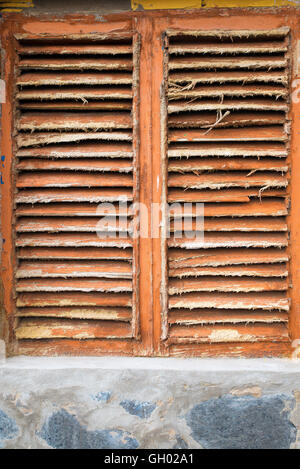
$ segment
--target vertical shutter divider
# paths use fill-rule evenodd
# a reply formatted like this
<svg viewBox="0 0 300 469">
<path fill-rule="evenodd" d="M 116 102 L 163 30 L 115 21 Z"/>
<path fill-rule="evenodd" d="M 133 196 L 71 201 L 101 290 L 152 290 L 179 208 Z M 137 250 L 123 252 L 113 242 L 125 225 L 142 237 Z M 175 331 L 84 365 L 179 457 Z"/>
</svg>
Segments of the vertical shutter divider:
<svg viewBox="0 0 300 469">
<path fill-rule="evenodd" d="M 133 130 L 133 202 L 134 206 L 133 221 L 133 259 L 132 272 L 133 276 L 132 285 L 132 336 L 136 339 L 140 338 L 139 303 L 139 297 L 140 293 L 139 288 L 139 244 L 140 222 L 138 211 L 139 193 L 139 176 L 140 172 L 139 155 L 140 138 L 139 115 L 139 111 L 140 89 L 139 85 L 140 65 L 140 57 L 141 39 L 140 34 L 136 32 L 133 36 L 133 81 L 132 85 L 133 95 L 132 116 Z"/>
<path fill-rule="evenodd" d="M 163 41 L 163 73 L 164 77 L 161 89 L 161 144 L 162 166 L 162 221 L 161 240 L 162 262 L 161 303 L 162 301 L 161 310 L 162 317 L 161 336 L 161 340 L 167 340 L 169 331 L 168 318 L 168 268 L 167 264 L 168 242 L 168 204 L 167 194 L 168 174 L 168 69 L 169 55 L 168 51 L 169 45 L 169 37 L 165 34 L 163 34 L 162 43 Z"/>
</svg>

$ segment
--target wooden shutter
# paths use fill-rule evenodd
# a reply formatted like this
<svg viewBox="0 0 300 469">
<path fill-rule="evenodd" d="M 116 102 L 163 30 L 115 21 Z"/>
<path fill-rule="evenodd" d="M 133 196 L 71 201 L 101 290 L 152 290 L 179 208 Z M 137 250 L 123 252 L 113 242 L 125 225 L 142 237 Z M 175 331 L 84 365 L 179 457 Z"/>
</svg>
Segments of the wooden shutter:
<svg viewBox="0 0 300 469">
<path fill-rule="evenodd" d="M 132 208 L 128 215 L 119 203 L 128 200 L 128 204 L 137 201 L 137 117 L 139 39 L 134 33 L 102 35 L 96 34 L 30 39 L 17 35 L 18 71 L 17 83 L 15 168 L 16 172 L 15 215 L 15 241 L 18 263 L 16 273 L 16 301 L 18 322 L 15 333 L 19 340 L 62 339 L 91 339 L 95 338 L 120 339 L 138 337 L 137 248 L 136 236 L 125 236 L 129 233 L 134 234 L 137 229 Z M 118 229 L 122 234 L 108 237 L 104 230 L 110 230 L 110 224 L 103 228 L 103 236 L 98 236 L 96 230 L 99 219 L 108 213 L 97 209 L 98 203 L 114 203 L 119 220 Z"/>
<path fill-rule="evenodd" d="M 177 221 L 173 214 L 170 221 L 171 235 L 167 242 L 168 276 L 168 303 L 164 312 L 163 337 L 170 343 L 250 343 L 262 341 L 273 342 L 288 341 L 288 238 L 289 126 L 288 116 L 289 106 L 289 37 L 287 28 L 268 31 L 169 31 L 165 39 L 166 116 L 167 120 L 165 149 L 167 156 L 167 199 L 169 203 L 180 202 L 192 202 L 192 212 L 195 216 L 195 202 L 204 202 L 204 243 L 176 237 Z"/>
</svg>

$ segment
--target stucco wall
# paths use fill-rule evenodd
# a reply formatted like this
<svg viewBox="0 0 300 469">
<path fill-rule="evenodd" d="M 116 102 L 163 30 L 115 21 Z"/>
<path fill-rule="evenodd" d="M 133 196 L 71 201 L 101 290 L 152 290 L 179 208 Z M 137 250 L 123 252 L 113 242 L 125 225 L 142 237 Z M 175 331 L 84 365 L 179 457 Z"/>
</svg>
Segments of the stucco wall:
<svg viewBox="0 0 300 469">
<path fill-rule="evenodd" d="M 299 362 L 290 360 L 258 360 L 228 359 L 222 360 L 122 358 L 118 357 L 96 358 L 41 358 L 20 357 L 9 359 L 0 366 L 0 447 L 11 448 L 190 448 L 300 448 L 300 371 Z"/>
</svg>

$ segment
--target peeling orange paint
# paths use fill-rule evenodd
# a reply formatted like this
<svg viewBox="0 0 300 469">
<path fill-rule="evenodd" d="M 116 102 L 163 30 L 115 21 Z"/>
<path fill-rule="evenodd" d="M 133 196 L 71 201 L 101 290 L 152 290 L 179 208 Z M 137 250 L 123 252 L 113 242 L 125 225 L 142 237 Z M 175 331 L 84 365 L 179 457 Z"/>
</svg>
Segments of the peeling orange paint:
<svg viewBox="0 0 300 469">
<path fill-rule="evenodd" d="M 262 7 L 271 7 L 294 6 L 300 5 L 297 0 L 247 0 L 243 1 L 239 0 L 171 0 L 131 0 L 131 6 L 133 10 L 142 9 L 148 10 L 171 9 L 179 9 L 224 8 L 239 8 Z"/>
<path fill-rule="evenodd" d="M 132 299 L 130 294 L 116 292 L 113 296 L 102 293 L 101 305 L 93 292 L 80 292 L 75 299 L 67 291 L 59 296 L 55 293 L 28 291 L 29 266 L 18 271 L 23 273 L 17 308 L 25 308 L 22 319 L 16 311 L 14 284 L 16 276 L 12 226 L 14 226 L 12 201 L 14 169 L 11 165 L 15 155 L 11 135 L 13 130 L 11 100 L 13 90 L 9 88 L 10 101 L 4 111 L 2 148 L 8 156 L 9 163 L 4 175 L 9 185 L 2 188 L 3 202 L 7 208 L 3 216 L 5 240 L 2 277 L 5 286 L 4 301 L 6 314 L 10 321 L 10 353 L 47 354 L 80 354 L 193 355 L 209 356 L 214 355 L 250 356 L 285 355 L 290 352 L 287 323 L 290 300 L 292 298 L 292 309 L 289 330 L 292 337 L 299 337 L 298 293 L 293 287 L 283 299 L 277 285 L 286 287 L 286 264 L 291 256 L 292 281 L 297 281 L 299 267 L 298 218 L 299 194 L 294 160 L 292 179 L 292 216 L 288 220 L 288 227 L 292 227 L 292 244 L 287 253 L 283 248 L 288 244 L 286 223 L 257 224 L 242 217 L 255 215 L 286 217 L 289 206 L 285 188 L 288 165 L 282 163 L 283 149 L 286 137 L 275 127 L 283 124 L 277 114 L 280 105 L 272 106 L 265 102 L 268 119 L 273 122 L 277 143 L 267 142 L 269 134 L 255 109 L 249 109 L 247 116 L 258 123 L 263 141 L 253 167 L 247 167 L 247 158 L 241 158 L 238 143 L 228 147 L 228 157 L 223 168 L 218 167 L 220 160 L 205 150 L 196 168 L 194 158 L 183 160 L 185 173 L 194 171 L 192 178 L 184 176 L 171 176 L 170 195 L 175 200 L 178 195 L 177 187 L 184 180 L 188 187 L 183 193 L 186 200 L 193 199 L 194 181 L 196 185 L 208 183 L 200 171 L 256 171 L 245 178 L 245 189 L 215 186 L 211 191 L 206 217 L 227 217 L 225 223 L 208 221 L 206 227 L 207 231 L 220 227 L 220 233 L 207 237 L 210 243 L 220 242 L 220 247 L 205 257 L 189 255 L 193 246 L 187 244 L 187 258 L 178 258 L 175 244 L 169 248 L 173 273 L 178 271 L 181 289 L 189 288 L 184 280 L 189 269 L 203 271 L 223 266 L 228 279 L 242 285 L 237 274 L 242 262 L 259 265 L 249 268 L 249 272 L 267 272 L 264 264 L 273 263 L 279 279 L 268 282 L 268 288 L 277 290 L 265 295 L 260 302 L 252 291 L 251 279 L 236 296 L 227 291 L 215 293 L 213 302 L 204 291 L 196 295 L 189 291 L 187 303 L 179 293 L 170 300 L 173 342 L 161 341 L 162 311 L 162 289 L 165 257 L 161 240 L 142 239 L 138 249 L 140 254 L 138 286 L 141 292 L 139 341 L 131 342 L 131 336 L 121 340 L 119 335 L 109 331 L 111 341 L 104 338 L 94 327 L 72 331 L 55 323 L 57 316 L 52 316 L 55 309 L 64 308 L 65 319 L 80 319 L 80 309 L 88 311 L 86 319 L 92 321 L 97 313 L 104 320 L 115 317 L 127 324 Z M 61 21 L 28 20 L 20 16 L 14 24 L 7 19 L 4 23 L 3 42 L 9 58 L 6 62 L 6 77 L 11 84 L 14 65 L 13 35 L 25 32 L 34 38 L 61 34 L 102 34 L 137 30 L 141 35 L 141 48 L 139 82 L 141 88 L 139 125 L 141 130 L 140 153 L 140 199 L 149 206 L 152 200 L 160 203 L 163 195 L 162 139 L 160 118 L 163 74 L 163 33 L 167 30 L 189 30 L 244 29 L 271 29 L 290 26 L 295 42 L 298 18 L 294 11 L 288 10 L 258 15 L 244 10 L 237 16 L 214 16 L 209 12 L 198 15 L 187 12 L 177 13 L 137 12 L 107 17 L 104 22 L 98 23 L 92 18 L 82 20 L 65 18 Z M 40 177 L 23 176 L 19 180 L 18 217 L 41 216 L 40 197 L 31 187 L 44 185 L 46 197 L 56 203 L 47 215 L 53 217 L 33 226 L 20 219 L 16 226 L 20 233 L 17 240 L 23 267 L 25 260 L 47 258 L 53 241 L 51 234 L 32 236 L 31 229 L 56 230 L 61 227 L 55 218 L 60 216 L 57 204 L 63 211 L 68 203 L 71 213 L 76 214 L 75 204 L 79 193 L 74 188 L 64 200 L 58 187 L 50 190 L 47 186 L 60 183 L 46 176 Z M 228 307 L 234 310 L 234 327 L 227 316 L 228 328 L 221 324 L 221 330 L 206 329 L 206 334 L 197 344 L 202 325 L 199 314 L 199 326 L 186 337 L 181 336 L 184 326 L 179 325 L 177 311 L 181 307 L 186 308 L 186 324 L 191 324 L 195 315 L 188 307 L 221 310 Z M 25 139 L 18 140 L 23 146 L 18 153 L 20 171 L 54 171 L 56 158 L 63 155 L 55 152 L 55 140 L 47 148 L 38 147 L 32 152 L 29 146 L 38 142 L 33 135 L 29 135 L 27 148 Z M 53 259 L 59 259 L 63 251 L 69 259 L 95 259 L 103 248 L 109 257 L 118 250 L 115 239 L 108 247 L 97 249 L 103 242 L 88 234 L 85 239 L 89 246 L 79 247 L 72 235 L 62 233 L 60 246 L 53 249 Z M 65 126 L 62 130 L 74 129 L 73 125 L 80 127 L 80 133 L 87 135 L 97 130 L 97 123 L 84 118 L 76 123 L 58 121 L 53 112 L 53 122 L 49 123 L 30 115 L 35 113 L 34 109 L 27 108 L 26 115 L 17 124 L 22 132 L 28 132 L 37 124 L 54 139 L 62 138 L 55 126 Z M 198 131 L 182 132 L 177 113 L 170 114 L 174 127 L 170 136 L 170 143 L 179 147 L 170 154 L 172 173 L 176 173 L 176 156 L 190 151 L 183 146 L 189 141 L 196 145 L 201 136 Z M 259 234 L 248 238 L 254 256 L 249 255 L 242 232 L 229 237 L 223 231 L 227 228 L 233 229 L 231 217 L 233 204 L 244 220 L 239 220 L 235 226 L 238 232 L 252 227 L 260 230 Z M 260 328 L 262 341 L 258 344 L 251 325 L 239 328 L 235 326 L 237 320 L 246 323 L 247 315 L 251 316 L 253 303 L 262 312 L 260 317 L 270 326 Z M 62 160 L 65 170 L 71 171 L 75 158 L 82 157 L 82 149 L 86 157 L 93 158 L 94 144 L 81 148 L 79 143 L 76 152 L 67 141 L 64 145 L 65 155 Z M 90 215 L 100 197 L 99 191 L 89 203 L 90 190 L 81 190 L 81 214 Z M 262 191 L 247 186 L 248 181 L 260 181 L 271 168 L 274 188 Z M 128 166 L 129 142 L 121 148 L 114 142 L 114 153 L 124 157 L 119 170 L 131 171 L 132 167 Z M 16 315 L 21 323 L 19 333 L 24 339 L 28 330 L 32 337 L 21 341 L 17 348 L 13 336 L 13 319 Z M 43 308 L 47 320 L 41 328 L 30 320 L 37 318 L 28 308 Z M 232 260 L 237 269 L 226 268 L 227 253 L 221 246 L 225 241 L 230 246 L 236 246 Z M 212 129 L 205 138 L 220 139 L 226 129 L 226 118 L 219 129 Z M 112 128 L 112 137 L 120 124 L 127 133 L 126 120 L 111 119 L 108 128 Z M 292 128 L 292 157 L 297 151 L 297 128 Z M 69 84 L 74 87 L 71 72 L 63 76 L 57 73 L 56 80 L 71 80 Z M 27 71 L 17 80 L 31 83 L 32 77 Z M 126 259 L 130 261 L 131 242 L 127 248 L 120 250 Z M 89 160 L 85 167 L 87 172 L 100 169 Z M 203 116 L 206 130 L 213 125 L 208 111 L 208 117 Z M 287 76 L 279 77 L 277 86 L 287 85 Z M 242 123 L 238 111 L 235 115 L 235 127 Z M 299 105 L 292 103 L 295 123 Z M 266 227 L 273 227 L 278 233 L 264 232 Z M 54 289 L 56 284 L 47 282 L 43 287 Z M 90 185 L 94 175 L 92 171 L 85 183 Z M 102 169 L 116 168 L 109 161 Z M 214 290 L 219 281 L 215 280 L 208 287 Z M 198 82 L 190 94 L 197 93 L 200 86 Z M 261 197 L 261 201 L 253 204 L 253 196 Z M 255 90 L 245 86 L 245 92 L 252 94 Z M 49 333 L 66 339 L 53 338 L 49 341 Z M 216 143 L 215 151 L 222 151 L 222 145 Z M 170 106 L 178 106 L 177 99 L 172 99 Z M 213 322 L 214 316 L 207 316 L 204 320 Z M 209 92 L 217 95 L 212 83 Z M 234 177 L 224 185 L 236 183 Z M 176 90 L 172 98 L 181 98 Z M 101 83 L 101 75 L 93 77 Z M 115 171 L 118 179 L 123 171 Z M 276 342 L 281 336 L 284 340 L 281 344 Z M 109 147 L 103 146 L 103 156 Z M 106 198 L 113 194 L 107 189 Z M 252 152 L 254 147 L 248 146 L 247 151 Z M 92 227 L 92 220 L 87 220 L 87 224 Z M 227 338 L 225 346 L 219 343 Z M 178 283 L 171 286 L 177 291 Z M 208 182 L 215 184 L 213 176 Z M 200 189 L 207 193 L 207 186 Z M 71 220 L 68 227 L 75 227 Z M 71 139 L 81 138 L 74 134 Z M 77 342 L 69 337 L 80 338 Z M 7 219 L 13 221 L 8 227 Z M 279 198 L 272 203 L 272 197 Z M 274 91 L 266 89 L 266 94 Z"/>
</svg>

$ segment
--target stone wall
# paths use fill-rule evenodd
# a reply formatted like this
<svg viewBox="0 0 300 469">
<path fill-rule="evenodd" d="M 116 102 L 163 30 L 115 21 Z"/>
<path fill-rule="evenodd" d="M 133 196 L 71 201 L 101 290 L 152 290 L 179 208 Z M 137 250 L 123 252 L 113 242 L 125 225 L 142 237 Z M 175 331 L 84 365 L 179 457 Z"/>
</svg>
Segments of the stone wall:
<svg viewBox="0 0 300 469">
<path fill-rule="evenodd" d="M 110 449 L 163 448 L 300 448 L 300 367 L 298 361 L 273 359 L 229 359 L 221 360 L 125 358 L 116 357 L 98 358 L 41 358 L 20 357 L 8 359 L 0 368 L 0 448 L 106 448 Z"/>
</svg>

